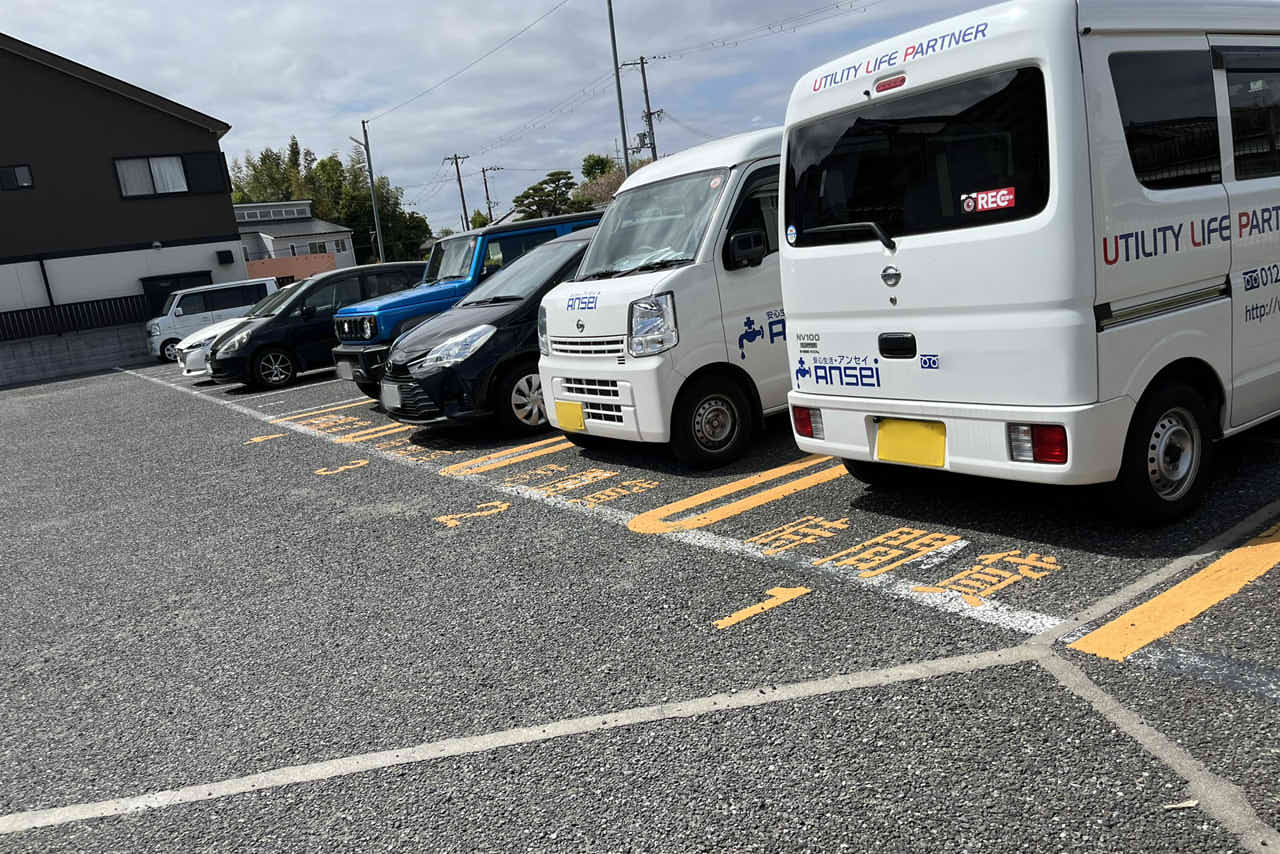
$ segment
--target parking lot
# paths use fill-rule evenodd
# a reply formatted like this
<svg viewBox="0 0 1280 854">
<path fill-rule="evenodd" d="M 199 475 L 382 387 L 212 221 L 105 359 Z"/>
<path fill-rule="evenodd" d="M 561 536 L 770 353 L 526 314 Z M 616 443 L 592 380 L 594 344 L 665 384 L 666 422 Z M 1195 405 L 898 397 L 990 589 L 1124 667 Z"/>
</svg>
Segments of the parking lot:
<svg viewBox="0 0 1280 854">
<path fill-rule="evenodd" d="M 684 470 L 663 450 L 622 445 L 585 451 L 550 433 L 520 440 L 475 428 L 420 429 L 398 425 L 329 371 L 276 393 L 185 380 L 168 364 L 0 392 L 0 428 L 6 438 L 0 639 L 5 684 L 0 723 L 0 851 L 372 850 L 845 850 L 1280 851 L 1280 571 L 1280 427 L 1265 427 L 1223 443 L 1208 498 L 1197 515 L 1168 529 L 1134 529 L 1110 518 L 1098 493 L 920 474 L 872 491 L 851 480 L 838 461 L 797 451 L 785 418 L 771 420 L 748 459 L 712 473 Z"/>
</svg>

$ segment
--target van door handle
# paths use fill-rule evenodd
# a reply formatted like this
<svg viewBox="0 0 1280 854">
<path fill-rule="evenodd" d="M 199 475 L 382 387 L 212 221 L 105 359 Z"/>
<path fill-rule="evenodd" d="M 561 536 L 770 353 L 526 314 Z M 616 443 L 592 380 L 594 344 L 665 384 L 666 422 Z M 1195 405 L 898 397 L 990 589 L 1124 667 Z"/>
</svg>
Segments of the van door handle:
<svg viewBox="0 0 1280 854">
<path fill-rule="evenodd" d="M 883 333 L 878 336 L 880 355 L 887 359 L 914 359 L 917 354 L 917 343 L 913 333 Z"/>
</svg>

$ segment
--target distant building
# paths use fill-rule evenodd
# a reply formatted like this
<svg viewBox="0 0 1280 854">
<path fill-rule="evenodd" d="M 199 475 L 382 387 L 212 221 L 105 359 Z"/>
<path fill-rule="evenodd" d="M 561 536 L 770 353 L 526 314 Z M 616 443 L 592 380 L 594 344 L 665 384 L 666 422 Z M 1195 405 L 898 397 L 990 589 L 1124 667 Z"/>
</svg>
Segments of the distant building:
<svg viewBox="0 0 1280 854">
<path fill-rule="evenodd" d="M 233 207 L 242 243 L 242 253 L 250 277 L 273 276 L 290 281 L 328 270 L 353 266 L 357 263 L 352 243 L 352 231 L 346 227 L 315 218 L 312 213 L 312 200 L 238 204 Z"/>
<path fill-rule="evenodd" d="M 231 202 L 228 169 L 218 140 L 231 129 L 225 122 L 22 41 L 0 34 L 0 80 L 4 80 L 5 125 L 0 137 L 0 365 L 0 385 L 115 364 L 145 353 L 144 321 L 158 313 L 170 291 L 200 284 L 240 280 L 248 276 Z"/>
</svg>

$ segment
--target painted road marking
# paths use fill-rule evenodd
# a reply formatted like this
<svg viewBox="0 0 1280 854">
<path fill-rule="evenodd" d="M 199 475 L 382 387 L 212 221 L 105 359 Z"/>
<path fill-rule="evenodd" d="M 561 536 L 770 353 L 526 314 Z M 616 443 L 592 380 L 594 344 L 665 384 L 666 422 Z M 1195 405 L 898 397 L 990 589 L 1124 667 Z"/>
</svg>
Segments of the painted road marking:
<svg viewBox="0 0 1280 854">
<path fill-rule="evenodd" d="M 1208 609 L 1238 592 L 1248 583 L 1259 578 L 1280 563 L 1280 525 L 1275 525 L 1243 546 L 1228 553 L 1207 567 L 1162 593 L 1070 644 L 1069 648 L 1121 662 L 1130 655 L 1191 621 Z"/>
<path fill-rule="evenodd" d="M 286 436 L 288 434 L 282 433 L 259 436 L 253 438 L 241 444 L 248 445 L 261 443 Z"/>
<path fill-rule="evenodd" d="M 334 440 L 340 444 L 358 442 L 370 439 L 374 439 L 420 429 L 414 426 L 393 423 L 388 425 L 382 425 L 357 432 L 344 435 Z"/>
<path fill-rule="evenodd" d="M 332 468 L 323 468 L 315 470 L 315 475 L 330 476 L 340 474 L 344 472 L 361 468 L 368 465 L 370 461 L 367 459 L 360 459 L 351 461 L 343 465 Z"/>
<path fill-rule="evenodd" d="M 285 389 L 248 395 L 239 399 L 245 401 L 280 395 L 313 388 L 344 381 L 340 378 L 327 381 L 310 383 L 303 382 Z"/>
<path fill-rule="evenodd" d="M 725 630 L 746 620 L 787 603 L 811 592 L 810 588 L 800 587 L 789 588 L 781 587 L 771 589 L 765 592 L 770 598 L 760 603 L 738 611 L 731 615 L 716 621 L 712 624 L 719 630 Z"/>
<path fill-rule="evenodd" d="M 351 408 L 363 405 L 371 405 L 375 402 L 368 398 L 365 398 L 361 400 L 343 405 L 317 410 L 306 411 L 292 415 L 274 418 L 267 422 L 272 424 L 288 422 L 298 418 L 321 415 Z"/>
<path fill-rule="evenodd" d="M 528 460 L 569 449 L 575 447 L 561 436 L 502 450 L 470 460 L 450 465 L 440 470 L 440 474 L 446 476 L 462 476 L 479 474 L 505 467 Z"/>
<path fill-rule="evenodd" d="M 488 517 L 503 513 L 512 506 L 510 502 L 496 501 L 476 505 L 476 511 L 436 517 L 432 520 L 442 524 L 448 528 L 455 528 L 460 526 L 463 519 Z"/>
<path fill-rule="evenodd" d="M 781 484 L 703 513 L 674 521 L 670 518 L 688 510 L 703 506 L 723 498 L 831 461 L 832 457 L 812 455 L 799 461 L 762 472 L 688 497 L 638 515 L 631 520 L 628 526 L 634 533 L 659 534 L 699 529 L 750 510 L 844 476 L 848 473 L 842 464 Z"/>
</svg>

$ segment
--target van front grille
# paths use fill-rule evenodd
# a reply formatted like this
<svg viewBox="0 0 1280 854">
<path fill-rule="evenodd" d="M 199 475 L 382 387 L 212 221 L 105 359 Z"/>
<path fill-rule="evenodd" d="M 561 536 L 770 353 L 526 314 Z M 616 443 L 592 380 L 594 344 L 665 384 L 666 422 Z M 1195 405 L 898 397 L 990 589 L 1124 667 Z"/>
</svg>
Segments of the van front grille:
<svg viewBox="0 0 1280 854">
<path fill-rule="evenodd" d="M 626 337 L 594 338 L 553 338 L 549 339 L 551 353 L 558 355 L 587 356 L 613 356 L 625 354 Z"/>
<path fill-rule="evenodd" d="M 595 421 L 622 424 L 623 420 L 621 405 L 614 404 L 588 402 L 583 404 L 584 420 Z"/>
<path fill-rule="evenodd" d="M 618 398 L 620 394 L 617 380 L 607 380 L 576 378 L 564 378 L 564 392 L 576 395 L 611 398 Z"/>
</svg>

